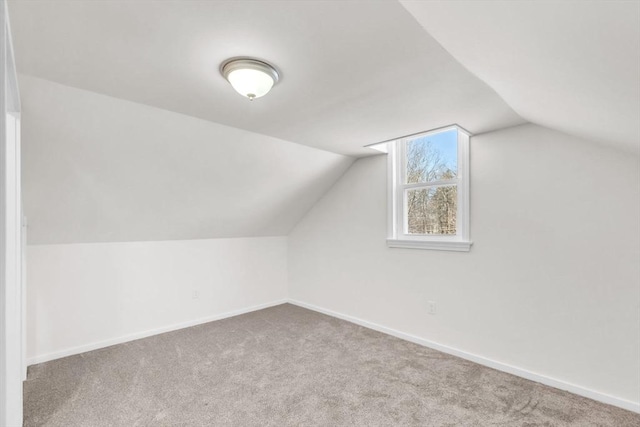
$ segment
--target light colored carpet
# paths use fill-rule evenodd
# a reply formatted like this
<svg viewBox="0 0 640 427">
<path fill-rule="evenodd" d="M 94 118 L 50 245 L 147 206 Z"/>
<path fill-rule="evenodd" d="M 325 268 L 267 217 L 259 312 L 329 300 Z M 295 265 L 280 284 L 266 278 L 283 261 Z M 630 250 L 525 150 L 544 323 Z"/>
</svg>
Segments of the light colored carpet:
<svg viewBox="0 0 640 427">
<path fill-rule="evenodd" d="M 30 367 L 25 389 L 25 426 L 307 426 L 640 426 L 640 415 L 602 404 L 488 368 L 333 318 L 291 305 L 280 306 L 86 353 Z"/>
</svg>

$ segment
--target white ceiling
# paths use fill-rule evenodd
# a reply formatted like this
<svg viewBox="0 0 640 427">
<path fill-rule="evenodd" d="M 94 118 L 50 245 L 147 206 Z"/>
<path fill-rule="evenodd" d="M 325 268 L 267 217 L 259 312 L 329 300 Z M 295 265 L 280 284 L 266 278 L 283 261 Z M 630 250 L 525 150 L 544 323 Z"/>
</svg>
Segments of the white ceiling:
<svg viewBox="0 0 640 427">
<path fill-rule="evenodd" d="M 487 83 L 524 118 L 531 122 L 637 153 L 640 148 L 640 1 L 457 1 L 453 2 L 411 1 L 401 0 L 403 4 L 435 39 L 468 69 Z"/>
<path fill-rule="evenodd" d="M 18 69 L 21 73 L 104 94 L 339 153 L 358 156 L 369 154 L 362 146 L 403 135 L 454 123 L 458 123 L 472 132 L 479 133 L 524 122 L 491 88 L 464 68 L 432 38 L 398 2 L 279 1 L 23 1 L 9 1 Z M 269 95 L 251 103 L 239 96 L 218 73 L 222 60 L 239 55 L 255 56 L 272 62 L 282 71 L 283 79 Z"/>
<path fill-rule="evenodd" d="M 640 137 L 640 30 L 638 2 L 509 2 L 283 1 L 17 1 L 10 1 L 10 13 L 23 102 L 24 202 L 30 225 L 30 243 L 59 243 L 285 235 L 354 160 L 350 157 L 372 154 L 364 145 L 456 122 L 476 134 L 529 121 L 620 148 L 637 150 Z M 274 62 L 284 77 L 269 95 L 251 103 L 238 95 L 218 73 L 218 66 L 225 58 L 242 55 L 254 56 Z"/>
<path fill-rule="evenodd" d="M 24 208 L 29 220 L 29 244 L 185 239 L 285 235 L 353 162 L 352 158 L 213 123 L 199 119 L 26 76 L 19 77 L 23 107 L 22 121 Z"/>
</svg>

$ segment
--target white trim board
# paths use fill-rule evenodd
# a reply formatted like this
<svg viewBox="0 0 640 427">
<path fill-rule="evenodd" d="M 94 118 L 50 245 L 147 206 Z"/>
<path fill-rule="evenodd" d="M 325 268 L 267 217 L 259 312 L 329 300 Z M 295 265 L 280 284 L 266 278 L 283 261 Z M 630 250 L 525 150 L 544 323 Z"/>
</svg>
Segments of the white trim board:
<svg viewBox="0 0 640 427">
<path fill-rule="evenodd" d="M 306 303 L 297 300 L 289 299 L 288 303 L 337 318 L 408 341 L 452 355 L 504 372 L 581 396 L 638 413 L 640 413 L 640 403 L 630 401 L 582 387 L 571 383 L 549 377 L 471 353 L 408 334 L 370 322 L 351 316 Z"/>
<path fill-rule="evenodd" d="M 337 318 L 386 334 L 449 354 L 504 372 L 588 398 L 638 413 L 640 413 L 640 403 L 633 402 L 589 389 L 570 383 L 552 378 L 510 365 L 467 352 L 389 328 L 351 316 L 292 299 L 282 299 L 271 302 L 167 326 L 126 335 L 119 337 L 92 343 L 42 355 L 27 359 L 27 365 L 32 365 L 132 341 L 143 338 L 235 316 L 287 303 L 291 304 Z"/>
<path fill-rule="evenodd" d="M 271 307 L 287 303 L 287 299 L 282 299 L 266 303 L 226 312 L 219 314 L 196 319 L 161 327 L 129 334 L 122 336 L 70 348 L 33 357 L 27 360 L 27 365 L 29 366 L 65 357 L 120 344 L 152 336 L 185 328 L 228 318 Z"/>
</svg>

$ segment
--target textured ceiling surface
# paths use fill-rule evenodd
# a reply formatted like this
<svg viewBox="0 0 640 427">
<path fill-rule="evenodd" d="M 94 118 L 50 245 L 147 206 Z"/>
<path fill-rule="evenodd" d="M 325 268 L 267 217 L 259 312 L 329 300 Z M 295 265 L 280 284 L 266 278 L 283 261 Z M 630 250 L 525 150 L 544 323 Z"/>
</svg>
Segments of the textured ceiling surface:
<svg viewBox="0 0 640 427">
<path fill-rule="evenodd" d="M 640 148 L 640 1 L 473 1 L 433 2 L 400 0 L 403 4 L 435 39 L 462 64 L 493 88 L 521 116 L 531 122 L 615 147 L 637 153 Z"/>
<path fill-rule="evenodd" d="M 33 244 L 241 237 L 285 235 L 353 162 L 352 158 L 268 137 L 159 109 L 61 85 L 32 77 L 20 76 L 23 105 L 23 189 L 24 208 L 29 220 L 29 243 Z"/>
<path fill-rule="evenodd" d="M 133 1 L 14 1 L 9 6 L 23 105 L 24 187 L 25 209 L 30 221 L 30 243 L 59 243 L 285 235 L 352 163 L 353 157 L 372 154 L 364 145 L 454 123 L 478 134 L 528 121 L 637 153 L 640 128 L 640 11 L 638 2 L 427 2 Z M 279 68 L 283 78 L 269 95 L 252 102 L 240 97 L 218 73 L 220 63 L 230 57 L 246 55 L 269 60 Z"/>
<path fill-rule="evenodd" d="M 430 36 L 401 4 L 395 1 L 358 2 L 306 1 L 295 2 L 275 1 L 17 1 L 9 2 L 19 72 L 71 86 L 141 103 L 286 140 L 343 154 L 360 156 L 371 153 L 362 146 L 399 136 L 454 123 L 478 133 L 525 122 L 490 88 L 464 68 Z M 253 56 L 273 62 L 282 72 L 282 80 L 269 95 L 250 103 L 238 95 L 219 74 L 218 67 L 225 59 L 237 56 Z"/>
</svg>

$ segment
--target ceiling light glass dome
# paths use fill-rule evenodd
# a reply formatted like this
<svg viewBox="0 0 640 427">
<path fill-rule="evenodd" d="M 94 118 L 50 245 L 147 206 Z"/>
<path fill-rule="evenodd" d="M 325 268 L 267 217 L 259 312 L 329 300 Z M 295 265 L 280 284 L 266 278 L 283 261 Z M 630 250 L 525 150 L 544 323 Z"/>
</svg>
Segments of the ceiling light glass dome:
<svg viewBox="0 0 640 427">
<path fill-rule="evenodd" d="M 279 73 L 273 66 L 263 61 L 251 58 L 233 58 L 224 62 L 220 68 L 221 73 L 238 93 L 246 97 L 250 100 L 266 95 L 279 80 Z"/>
</svg>

